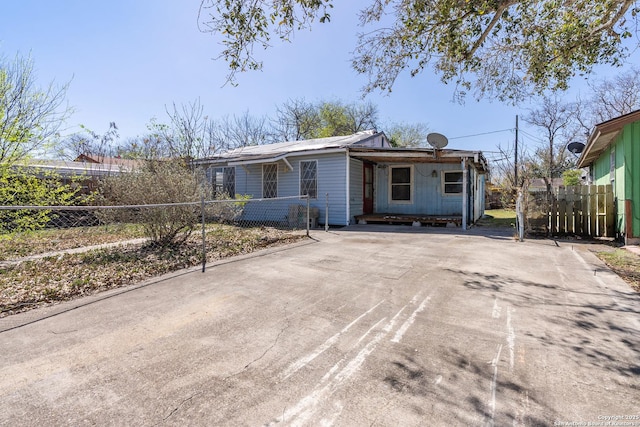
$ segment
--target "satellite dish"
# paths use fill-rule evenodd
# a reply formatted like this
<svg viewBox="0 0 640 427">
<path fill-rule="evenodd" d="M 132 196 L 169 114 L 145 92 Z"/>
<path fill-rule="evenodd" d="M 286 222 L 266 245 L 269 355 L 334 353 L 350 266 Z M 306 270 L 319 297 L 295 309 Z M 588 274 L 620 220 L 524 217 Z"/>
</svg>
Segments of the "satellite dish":
<svg viewBox="0 0 640 427">
<path fill-rule="evenodd" d="M 572 142 L 567 145 L 567 149 L 574 154 L 578 154 L 582 153 L 585 147 L 585 143 L 574 141 L 576 142 Z"/>
<path fill-rule="evenodd" d="M 427 141 L 430 145 L 436 149 L 441 149 L 448 145 L 448 140 L 444 135 L 437 133 L 429 133 L 427 136 Z"/>
</svg>

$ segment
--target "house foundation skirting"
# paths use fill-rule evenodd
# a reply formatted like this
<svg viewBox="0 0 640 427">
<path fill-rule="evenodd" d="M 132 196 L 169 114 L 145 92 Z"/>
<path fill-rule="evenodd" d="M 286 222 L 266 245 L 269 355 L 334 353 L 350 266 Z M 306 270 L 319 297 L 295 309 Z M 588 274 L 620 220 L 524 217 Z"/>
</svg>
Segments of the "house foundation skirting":
<svg viewBox="0 0 640 427">
<path fill-rule="evenodd" d="M 462 224 L 462 216 L 431 215 L 411 214 L 374 213 L 372 214 L 355 215 L 356 223 L 360 224 L 376 223 L 393 224 L 426 225 L 431 226 L 452 226 L 460 227 Z"/>
</svg>

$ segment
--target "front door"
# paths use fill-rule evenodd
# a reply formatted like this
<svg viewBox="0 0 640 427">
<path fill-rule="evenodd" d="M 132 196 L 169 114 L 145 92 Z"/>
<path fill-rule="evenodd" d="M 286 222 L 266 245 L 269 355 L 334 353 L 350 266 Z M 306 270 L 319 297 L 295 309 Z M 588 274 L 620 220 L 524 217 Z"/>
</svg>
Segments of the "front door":
<svg viewBox="0 0 640 427">
<path fill-rule="evenodd" d="M 368 163 L 364 163 L 363 166 L 363 214 L 369 214 L 373 213 L 374 199 L 374 173 L 373 164 Z"/>
</svg>

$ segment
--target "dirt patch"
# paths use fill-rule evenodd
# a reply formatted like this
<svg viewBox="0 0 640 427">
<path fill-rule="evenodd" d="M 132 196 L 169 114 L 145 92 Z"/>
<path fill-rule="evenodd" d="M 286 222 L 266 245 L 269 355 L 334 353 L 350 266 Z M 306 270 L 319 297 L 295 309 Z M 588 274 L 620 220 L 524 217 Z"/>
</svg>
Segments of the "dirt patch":
<svg viewBox="0 0 640 427">
<path fill-rule="evenodd" d="M 133 285 L 147 279 L 202 263 L 202 240 L 194 235 L 189 241 L 177 247 L 158 247 L 147 242 L 94 249 L 76 253 L 60 253 L 49 256 L 10 263 L 0 267 L 0 318 L 55 302 L 65 301 L 111 289 Z M 245 228 L 222 225 L 217 225 L 207 230 L 206 251 L 208 262 L 237 255 L 246 254 L 263 248 L 291 243 L 306 237 L 304 232 L 294 232 L 265 227 Z M 78 247 L 77 243 L 69 247 Z"/>
<path fill-rule="evenodd" d="M 632 286 L 636 291 L 640 292 L 640 256 L 624 249 L 616 248 L 612 248 L 604 251 L 599 251 L 595 253 L 603 262 L 624 280 Z"/>
</svg>

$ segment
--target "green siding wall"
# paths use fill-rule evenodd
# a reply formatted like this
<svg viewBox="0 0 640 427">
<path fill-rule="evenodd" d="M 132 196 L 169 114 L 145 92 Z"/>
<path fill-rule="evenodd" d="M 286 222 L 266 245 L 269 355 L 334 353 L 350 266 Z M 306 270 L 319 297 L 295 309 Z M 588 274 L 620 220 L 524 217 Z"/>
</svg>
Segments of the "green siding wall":
<svg viewBox="0 0 640 427">
<path fill-rule="evenodd" d="M 632 211 L 633 217 L 632 224 L 633 236 L 640 237 L 640 122 L 636 122 L 626 126 L 609 147 L 593 164 L 593 175 L 595 184 L 601 185 L 610 184 L 610 163 L 611 149 L 615 150 L 614 196 L 617 200 L 617 231 L 624 232 L 625 225 L 625 199 L 632 200 Z"/>
</svg>

